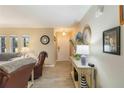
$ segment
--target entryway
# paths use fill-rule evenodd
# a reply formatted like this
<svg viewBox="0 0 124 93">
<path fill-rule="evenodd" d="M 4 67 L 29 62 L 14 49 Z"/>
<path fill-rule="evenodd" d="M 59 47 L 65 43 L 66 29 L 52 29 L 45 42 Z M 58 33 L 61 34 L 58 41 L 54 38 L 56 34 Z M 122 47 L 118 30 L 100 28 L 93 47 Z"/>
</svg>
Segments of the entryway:
<svg viewBox="0 0 124 93">
<path fill-rule="evenodd" d="M 70 46 L 69 42 L 70 36 L 68 32 L 56 32 L 56 38 L 57 52 L 57 61 L 68 61 L 69 60 L 70 52 Z"/>
</svg>

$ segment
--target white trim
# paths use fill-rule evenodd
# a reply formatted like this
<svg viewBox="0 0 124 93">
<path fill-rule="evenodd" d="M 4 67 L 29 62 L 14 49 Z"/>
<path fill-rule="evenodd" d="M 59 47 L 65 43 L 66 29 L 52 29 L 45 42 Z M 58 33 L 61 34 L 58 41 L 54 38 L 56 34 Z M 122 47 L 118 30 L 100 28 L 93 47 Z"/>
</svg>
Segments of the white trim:
<svg viewBox="0 0 124 93">
<path fill-rule="evenodd" d="M 30 38 L 30 35 L 22 35 L 22 37 L 26 37 Z"/>
<path fill-rule="evenodd" d="M 67 60 L 56 60 L 56 62 L 62 62 L 71 61 L 69 59 Z"/>
<path fill-rule="evenodd" d="M 55 67 L 55 65 L 53 64 L 45 64 L 44 67 Z"/>
<path fill-rule="evenodd" d="M 0 37 L 7 37 L 7 35 L 0 35 Z"/>
<path fill-rule="evenodd" d="M 18 37 L 18 35 L 11 35 L 8 37 Z"/>
</svg>

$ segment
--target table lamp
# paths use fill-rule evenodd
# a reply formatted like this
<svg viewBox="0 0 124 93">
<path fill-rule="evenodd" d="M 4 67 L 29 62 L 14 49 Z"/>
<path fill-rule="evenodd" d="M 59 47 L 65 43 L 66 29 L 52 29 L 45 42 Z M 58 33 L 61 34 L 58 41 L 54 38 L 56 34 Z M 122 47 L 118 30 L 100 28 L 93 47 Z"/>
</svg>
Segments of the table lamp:
<svg viewBox="0 0 124 93">
<path fill-rule="evenodd" d="M 25 58 L 27 54 L 28 54 L 30 50 L 28 47 L 24 47 L 21 49 L 21 53 L 22 53 Z"/>
<path fill-rule="evenodd" d="M 77 45 L 76 48 L 76 54 L 80 54 L 81 56 L 81 61 L 82 65 L 86 65 L 87 61 L 87 58 L 89 54 L 89 45 Z"/>
</svg>

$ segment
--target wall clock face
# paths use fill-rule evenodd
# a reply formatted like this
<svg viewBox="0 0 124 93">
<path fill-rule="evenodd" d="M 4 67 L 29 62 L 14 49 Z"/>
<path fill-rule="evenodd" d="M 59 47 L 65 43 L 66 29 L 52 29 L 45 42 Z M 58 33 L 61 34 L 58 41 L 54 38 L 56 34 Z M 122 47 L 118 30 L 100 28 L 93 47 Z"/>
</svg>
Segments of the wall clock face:
<svg viewBox="0 0 124 93">
<path fill-rule="evenodd" d="M 50 42 L 50 38 L 46 35 L 44 35 L 40 38 L 40 42 L 45 45 L 49 43 Z"/>
</svg>

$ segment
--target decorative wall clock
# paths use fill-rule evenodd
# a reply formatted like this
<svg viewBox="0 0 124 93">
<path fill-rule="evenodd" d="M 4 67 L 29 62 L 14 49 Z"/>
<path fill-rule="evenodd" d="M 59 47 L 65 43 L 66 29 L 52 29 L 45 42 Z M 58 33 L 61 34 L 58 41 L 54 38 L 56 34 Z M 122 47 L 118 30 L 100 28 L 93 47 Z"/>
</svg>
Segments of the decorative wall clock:
<svg viewBox="0 0 124 93">
<path fill-rule="evenodd" d="M 45 45 L 46 45 L 50 42 L 50 38 L 46 35 L 44 35 L 40 38 L 40 42 Z"/>
</svg>

